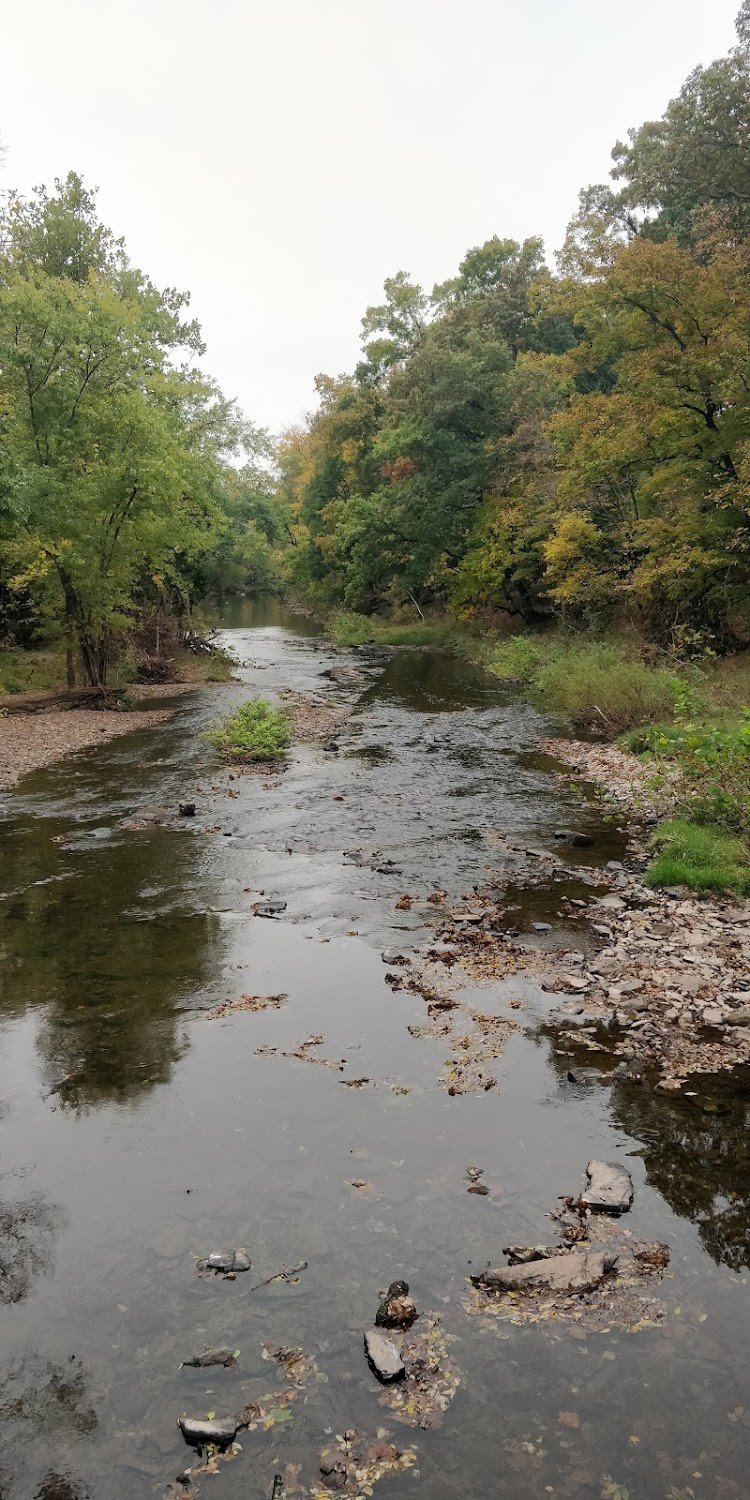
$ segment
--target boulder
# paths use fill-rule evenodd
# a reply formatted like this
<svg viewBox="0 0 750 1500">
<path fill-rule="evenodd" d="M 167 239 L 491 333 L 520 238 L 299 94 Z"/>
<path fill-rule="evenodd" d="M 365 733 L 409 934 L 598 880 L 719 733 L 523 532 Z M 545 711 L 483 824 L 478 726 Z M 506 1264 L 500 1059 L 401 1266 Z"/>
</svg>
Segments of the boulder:
<svg viewBox="0 0 750 1500">
<path fill-rule="evenodd" d="M 237 1417 L 207 1418 L 191 1418 L 182 1416 L 178 1420 L 185 1442 L 194 1447 L 203 1447 L 210 1443 L 221 1449 L 228 1447 L 235 1439 L 240 1423 Z"/>
<path fill-rule="evenodd" d="M 392 1339 L 377 1329 L 366 1330 L 364 1337 L 364 1345 L 367 1358 L 374 1373 L 382 1383 L 387 1384 L 404 1378 L 406 1370 L 398 1348 Z"/>
<path fill-rule="evenodd" d="M 591 1160 L 588 1164 L 586 1170 L 588 1185 L 582 1196 L 582 1201 L 591 1211 L 619 1215 L 627 1212 L 632 1204 L 634 1193 L 632 1179 L 626 1169 L 618 1164 L 607 1163 L 599 1160 Z"/>
</svg>

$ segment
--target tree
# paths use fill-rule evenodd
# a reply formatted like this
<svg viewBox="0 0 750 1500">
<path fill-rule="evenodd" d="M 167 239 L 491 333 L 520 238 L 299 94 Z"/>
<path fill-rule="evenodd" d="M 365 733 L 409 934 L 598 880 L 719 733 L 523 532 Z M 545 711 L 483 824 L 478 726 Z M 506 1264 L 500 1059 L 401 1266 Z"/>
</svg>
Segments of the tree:
<svg viewBox="0 0 750 1500">
<path fill-rule="evenodd" d="M 3 250 L 0 266 L 0 505 L 21 585 L 46 574 L 56 578 L 70 640 L 76 642 L 87 680 L 94 686 L 104 684 L 114 642 L 132 618 L 139 575 L 156 570 L 179 586 L 180 562 L 204 548 L 222 524 L 216 496 L 223 454 L 241 441 L 243 428 L 233 408 L 188 361 L 203 352 L 198 327 L 182 318 L 187 298 L 172 291 L 160 292 L 127 261 L 124 246 L 96 221 L 94 198 L 73 175 L 50 198 L 42 188 L 28 203 L 13 195 L 0 222 Z"/>
<path fill-rule="evenodd" d="M 650 121 L 629 132 L 628 143 L 618 142 L 614 149 L 614 178 L 624 184 L 619 202 L 643 217 L 645 230 L 659 239 L 672 235 L 687 243 L 693 235 L 697 216 L 705 205 L 731 212 L 742 224 L 750 224 L 750 7 L 745 0 L 737 18 L 738 45 L 725 57 L 692 72 L 676 99 L 672 100 L 660 121 Z"/>
</svg>

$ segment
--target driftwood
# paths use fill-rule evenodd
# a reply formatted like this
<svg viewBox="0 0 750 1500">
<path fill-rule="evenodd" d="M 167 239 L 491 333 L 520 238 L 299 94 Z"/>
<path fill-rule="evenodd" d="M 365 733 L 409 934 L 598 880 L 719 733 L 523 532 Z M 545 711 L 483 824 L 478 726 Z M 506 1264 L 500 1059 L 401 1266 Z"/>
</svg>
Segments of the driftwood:
<svg viewBox="0 0 750 1500">
<path fill-rule="evenodd" d="M 8 694 L 0 697 L 0 709 L 8 715 L 37 713 L 52 709 L 62 710 L 81 708 L 104 709 L 120 709 L 126 692 L 125 688 L 85 687 L 86 688 L 61 690 L 56 692 Z"/>
<path fill-rule="evenodd" d="M 618 1256 L 613 1253 L 582 1251 L 556 1256 L 527 1264 L 518 1264 L 496 1269 L 491 1269 L 472 1279 L 475 1285 L 492 1292 L 528 1292 L 543 1291 L 573 1293 L 584 1293 L 597 1287 L 608 1273 L 616 1267 Z"/>
<path fill-rule="evenodd" d="M 288 1281 L 299 1273 L 306 1269 L 308 1264 L 305 1260 L 293 1266 L 289 1267 L 285 1266 L 279 1271 L 262 1281 L 250 1287 L 249 1290 L 251 1293 L 267 1286 L 277 1281 Z"/>
</svg>

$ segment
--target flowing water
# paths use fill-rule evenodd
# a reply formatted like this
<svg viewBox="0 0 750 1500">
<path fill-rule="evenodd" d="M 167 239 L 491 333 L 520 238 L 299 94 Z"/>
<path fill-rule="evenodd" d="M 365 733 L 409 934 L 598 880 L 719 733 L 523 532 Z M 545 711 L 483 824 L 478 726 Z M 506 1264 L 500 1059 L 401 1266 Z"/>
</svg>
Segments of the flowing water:
<svg viewBox="0 0 750 1500">
<path fill-rule="evenodd" d="M 415 1467 L 377 1485 L 382 1496 L 510 1500 L 748 1496 L 750 1447 L 748 1086 L 740 1079 L 702 1080 L 691 1097 L 668 1097 L 629 1085 L 587 1091 L 569 1083 L 548 996 L 523 979 L 496 989 L 525 996 L 523 1022 L 499 1062 L 497 1090 L 452 1098 L 437 1082 L 445 1047 L 407 1032 L 425 1019 L 421 998 L 386 986 L 380 948 L 425 943 L 425 905 L 394 909 L 403 892 L 423 898 L 438 887 L 455 899 L 503 872 L 508 855 L 496 833 L 530 848 L 551 848 L 555 829 L 574 820 L 596 839 L 580 860 L 599 865 L 623 853 L 623 836 L 579 805 L 538 752 L 547 724 L 481 671 L 439 652 L 342 652 L 316 641 L 314 627 L 276 603 L 233 602 L 222 623 L 242 664 L 239 683 L 209 686 L 182 700 L 175 720 L 32 774 L 4 804 L 0 848 L 0 1276 L 0 1494 L 10 1500 L 158 1500 L 191 1458 L 175 1422 L 180 1413 L 233 1412 L 274 1387 L 261 1345 L 301 1345 L 316 1358 L 318 1378 L 277 1427 L 243 1434 L 241 1455 L 201 1482 L 201 1497 L 269 1497 L 275 1471 L 295 1462 L 309 1487 L 329 1434 L 383 1429 L 417 1450 Z M 590 1156 L 625 1161 L 635 1181 L 632 1232 L 669 1242 L 672 1273 L 659 1289 L 668 1311 L 662 1327 L 575 1337 L 563 1321 L 520 1327 L 465 1315 L 466 1277 L 511 1243 L 547 1240 L 557 1195 L 576 1191 Z M 421 1309 L 440 1311 L 462 1381 L 438 1428 L 413 1432 L 384 1411 L 361 1346 L 383 1287 L 404 1276 Z M 228 777 L 200 732 L 249 693 L 273 696 L 286 687 L 350 710 L 337 755 L 316 744 L 295 745 L 286 774 Z M 222 1245 L 247 1247 L 254 1269 L 232 1282 L 199 1277 L 195 1258 Z M 517 898 L 519 926 L 546 916 L 564 941 L 558 889 Z M 207 1020 L 205 1011 L 240 994 L 287 994 L 282 1008 Z M 195 821 L 127 829 L 145 803 L 174 809 L 179 799 L 197 802 Z M 346 1061 L 345 1072 L 255 1050 L 262 1045 L 290 1051 L 311 1034 L 324 1037 L 318 1055 Z M 203 1344 L 241 1350 L 234 1369 L 179 1368 Z M 296 1283 L 247 1286 L 303 1259 L 309 1264 Z M 252 915 L 261 894 L 288 902 L 278 921 Z M 481 1164 L 491 1196 L 468 1195 L 465 1168 Z M 341 1079 L 362 1075 L 388 1086 L 349 1090 Z"/>
</svg>

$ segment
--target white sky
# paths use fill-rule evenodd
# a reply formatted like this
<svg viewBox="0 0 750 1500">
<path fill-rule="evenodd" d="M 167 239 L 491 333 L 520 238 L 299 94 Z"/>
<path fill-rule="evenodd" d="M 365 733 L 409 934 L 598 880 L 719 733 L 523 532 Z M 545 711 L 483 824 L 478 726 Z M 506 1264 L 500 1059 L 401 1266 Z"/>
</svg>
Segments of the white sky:
<svg viewBox="0 0 750 1500">
<path fill-rule="evenodd" d="M 127 242 L 131 257 L 159 283 L 189 290 L 208 345 L 206 366 L 253 419 L 278 431 L 314 405 L 313 376 L 352 368 L 357 357 L 360 319 L 366 305 L 379 300 L 384 277 L 404 268 L 428 287 L 452 274 L 466 249 L 496 234 L 518 238 L 542 233 L 550 253 L 558 247 L 582 186 L 607 179 L 610 147 L 631 126 L 661 113 L 692 67 L 729 50 L 738 0 L 477 0 L 171 0 L 5 0 L 0 37 L 0 136 L 7 149 L 2 183 L 26 189 L 75 169 L 100 190 L 101 215 Z"/>
</svg>

